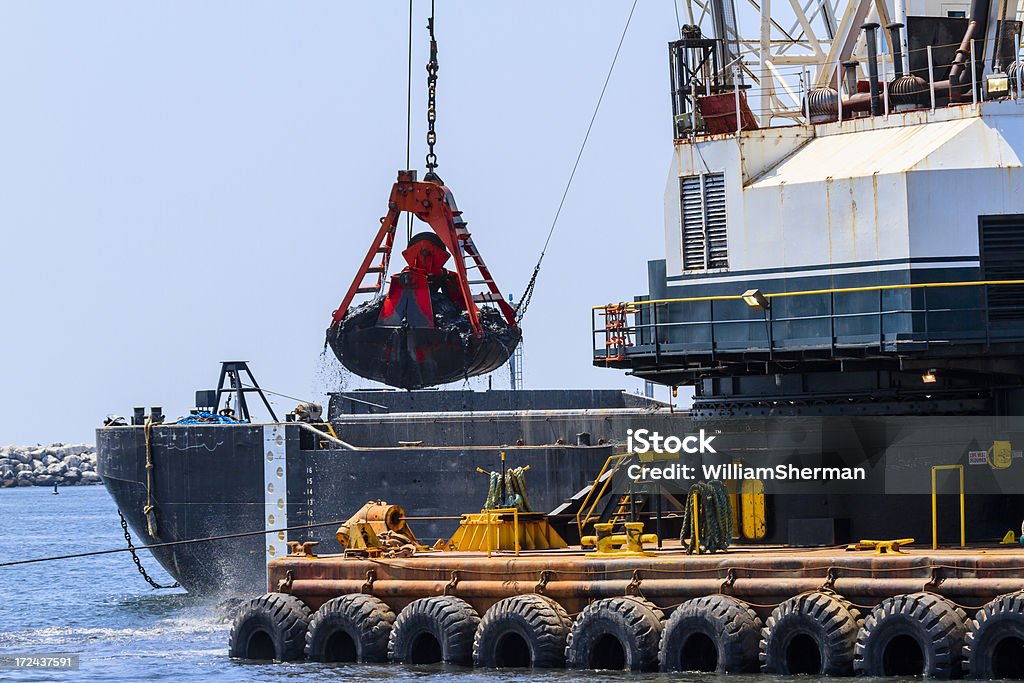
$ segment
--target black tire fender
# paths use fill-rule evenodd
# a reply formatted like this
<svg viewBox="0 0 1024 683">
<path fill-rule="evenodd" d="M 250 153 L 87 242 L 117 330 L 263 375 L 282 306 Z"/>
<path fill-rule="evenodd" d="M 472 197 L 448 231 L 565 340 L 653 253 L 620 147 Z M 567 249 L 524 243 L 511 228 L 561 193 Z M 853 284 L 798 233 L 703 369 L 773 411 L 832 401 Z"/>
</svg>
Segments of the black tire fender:
<svg viewBox="0 0 1024 683">
<path fill-rule="evenodd" d="M 480 621 L 479 615 L 469 603 L 455 596 L 432 596 L 413 601 L 399 613 L 392 628 L 388 643 L 388 660 L 395 663 L 418 664 L 441 662 L 455 664 L 468 665 L 472 663 L 473 643 L 475 632 Z"/>
<path fill-rule="evenodd" d="M 306 633 L 306 658 L 311 661 L 330 662 L 373 663 L 387 661 L 388 640 L 395 620 L 394 612 L 380 599 L 367 594 L 349 594 L 328 600 L 313 615 Z"/>
<path fill-rule="evenodd" d="M 666 623 L 660 644 L 659 659 L 661 671 L 696 671 L 726 674 L 758 672 L 758 648 L 762 624 L 752 609 L 735 598 L 724 595 L 711 595 L 689 600 L 676 609 Z"/>
<path fill-rule="evenodd" d="M 904 676 L 923 675 L 929 678 L 946 679 L 959 677 L 966 629 L 966 614 L 939 595 L 921 592 L 894 596 L 883 601 L 872 610 L 865 619 L 857 639 L 855 667 L 857 673 L 872 676 L 900 675 Z"/>
<path fill-rule="evenodd" d="M 831 676 L 848 676 L 852 674 L 855 643 L 860 622 L 860 613 L 849 602 L 836 594 L 825 592 L 811 592 L 798 595 L 783 602 L 772 611 L 762 632 L 759 652 L 763 671 L 767 673 L 793 675 L 804 673 Z"/>
<path fill-rule="evenodd" d="M 476 632 L 473 648 L 474 664 L 483 667 L 516 667 L 551 668 L 564 666 L 566 641 L 572 622 L 563 607 L 552 599 L 536 594 L 524 594 L 506 598 L 494 604 L 484 615 Z"/>
<path fill-rule="evenodd" d="M 229 638 L 229 655 L 234 658 L 261 660 L 294 661 L 303 659 L 306 633 L 309 623 L 311 611 L 298 597 L 281 593 L 268 593 L 243 604 L 233 620 Z"/>
<path fill-rule="evenodd" d="M 586 606 L 573 623 L 567 638 L 566 653 L 566 666 L 575 669 L 609 669 L 639 671 L 652 671 L 658 668 L 658 648 L 664 624 L 664 613 L 652 603 L 641 598 L 624 596 L 601 599 Z"/>
<path fill-rule="evenodd" d="M 1021 649 L 1024 644 L 1024 593 L 1018 592 L 997 597 L 978 610 L 974 619 L 968 621 L 963 652 L 965 667 L 971 677 L 981 679 L 1024 679 L 1024 659 L 1021 655 Z"/>
<path fill-rule="evenodd" d="M 1024 658 L 1021 654 L 1021 649 L 1024 644 L 1024 593 L 1011 593 L 1007 595 L 1001 595 L 981 607 L 975 617 L 967 623 L 967 635 L 964 640 L 964 651 L 965 667 L 973 678 L 988 679 L 1008 678 L 1013 679 L 1024 679 Z"/>
</svg>

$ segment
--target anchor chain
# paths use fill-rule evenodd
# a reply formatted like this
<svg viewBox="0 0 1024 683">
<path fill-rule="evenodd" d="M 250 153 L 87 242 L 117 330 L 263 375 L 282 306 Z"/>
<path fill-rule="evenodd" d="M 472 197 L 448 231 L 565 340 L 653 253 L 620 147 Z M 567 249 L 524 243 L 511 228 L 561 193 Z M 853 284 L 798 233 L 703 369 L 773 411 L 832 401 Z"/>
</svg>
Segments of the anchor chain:
<svg viewBox="0 0 1024 683">
<path fill-rule="evenodd" d="M 434 169 L 438 166 L 436 154 L 434 150 L 437 138 L 435 129 L 436 115 L 436 93 L 437 75 L 439 68 L 437 57 L 437 43 L 434 31 L 434 9 L 432 1 L 431 6 L 431 15 L 428 20 L 427 26 L 430 37 L 430 57 L 426 67 L 428 75 L 427 81 L 428 93 L 427 121 L 428 125 L 426 136 L 428 151 L 425 159 L 428 177 L 434 174 Z"/>
<path fill-rule="evenodd" d="M 174 584 L 166 586 L 158 583 L 150 576 L 142 565 L 141 560 L 138 555 L 130 534 L 126 520 L 118 508 L 118 513 L 125 540 L 129 551 L 135 564 L 137 569 L 146 582 L 156 589 L 167 589 L 181 587 L 177 580 Z"/>
</svg>

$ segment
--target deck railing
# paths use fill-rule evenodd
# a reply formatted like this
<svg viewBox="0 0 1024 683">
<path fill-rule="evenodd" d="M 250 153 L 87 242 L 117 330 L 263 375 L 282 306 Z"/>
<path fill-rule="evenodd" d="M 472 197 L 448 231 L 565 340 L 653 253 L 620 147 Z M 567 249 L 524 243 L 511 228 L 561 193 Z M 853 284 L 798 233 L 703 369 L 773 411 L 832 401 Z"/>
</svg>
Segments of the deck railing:
<svg viewBox="0 0 1024 683">
<path fill-rule="evenodd" d="M 628 358 L 651 357 L 657 363 L 661 356 L 735 354 L 826 351 L 833 355 L 844 349 L 876 349 L 884 353 L 902 350 L 927 351 L 934 345 L 987 344 L 1024 341 L 1024 297 L 1011 307 L 989 304 L 992 289 L 1016 287 L 1024 294 L 1024 279 L 894 284 L 758 294 L 769 304 L 763 307 L 746 303 L 742 294 L 643 300 L 594 306 L 592 310 L 592 335 L 594 363 L 613 364 Z"/>
</svg>

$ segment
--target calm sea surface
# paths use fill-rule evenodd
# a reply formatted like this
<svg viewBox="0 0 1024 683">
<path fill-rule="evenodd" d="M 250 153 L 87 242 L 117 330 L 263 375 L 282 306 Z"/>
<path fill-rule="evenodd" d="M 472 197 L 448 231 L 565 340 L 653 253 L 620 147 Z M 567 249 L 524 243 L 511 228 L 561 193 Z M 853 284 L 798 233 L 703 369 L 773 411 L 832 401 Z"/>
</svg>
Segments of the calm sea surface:
<svg viewBox="0 0 1024 683">
<path fill-rule="evenodd" d="M 147 680 L 287 681 L 339 680 L 354 681 L 417 681 L 436 680 L 463 683 L 522 680 L 564 682 L 589 680 L 654 681 L 707 681 L 711 676 L 515 670 L 487 671 L 445 666 L 407 667 L 386 665 L 246 664 L 230 660 L 226 654 L 229 622 L 216 601 L 192 598 L 180 590 L 153 590 L 141 579 L 127 553 L 0 568 L 0 655 L 78 654 L 81 668 L 73 671 L 0 671 L 0 681 L 124 681 Z M 58 496 L 45 488 L 0 489 L 0 561 L 123 547 L 124 543 L 113 502 L 101 486 L 62 489 Z M 148 554 L 143 554 L 144 564 L 158 582 L 173 582 Z M 768 678 L 731 676 L 729 683 L 765 683 Z"/>
</svg>

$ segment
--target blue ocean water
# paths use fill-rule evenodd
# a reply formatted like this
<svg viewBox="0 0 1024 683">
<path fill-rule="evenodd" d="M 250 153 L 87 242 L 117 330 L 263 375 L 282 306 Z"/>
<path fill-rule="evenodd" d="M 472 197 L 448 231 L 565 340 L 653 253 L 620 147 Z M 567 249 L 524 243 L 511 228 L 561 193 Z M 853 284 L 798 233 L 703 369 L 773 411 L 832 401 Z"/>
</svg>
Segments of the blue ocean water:
<svg viewBox="0 0 1024 683">
<path fill-rule="evenodd" d="M 524 680 L 563 683 L 586 680 L 657 681 L 707 681 L 715 676 L 519 670 L 479 670 L 447 666 L 406 667 L 389 665 L 256 664 L 233 661 L 227 655 L 229 617 L 216 600 L 195 599 L 179 589 L 156 591 L 143 581 L 126 552 L 85 558 L 0 568 L 0 654 L 52 655 L 58 653 L 79 655 L 78 670 L 0 670 L 0 681 L 230 681 L 314 681 L 340 679 L 348 681 L 449 681 L 453 683 Z M 63 488 L 58 496 L 41 487 L 0 490 L 0 562 L 13 560 L 123 547 L 124 542 L 113 502 L 101 486 Z M 173 582 L 144 550 L 143 563 L 158 582 Z M 752 676 L 729 676 L 730 683 L 764 683 L 768 679 Z M 800 677 L 808 683 L 814 678 Z"/>
</svg>

